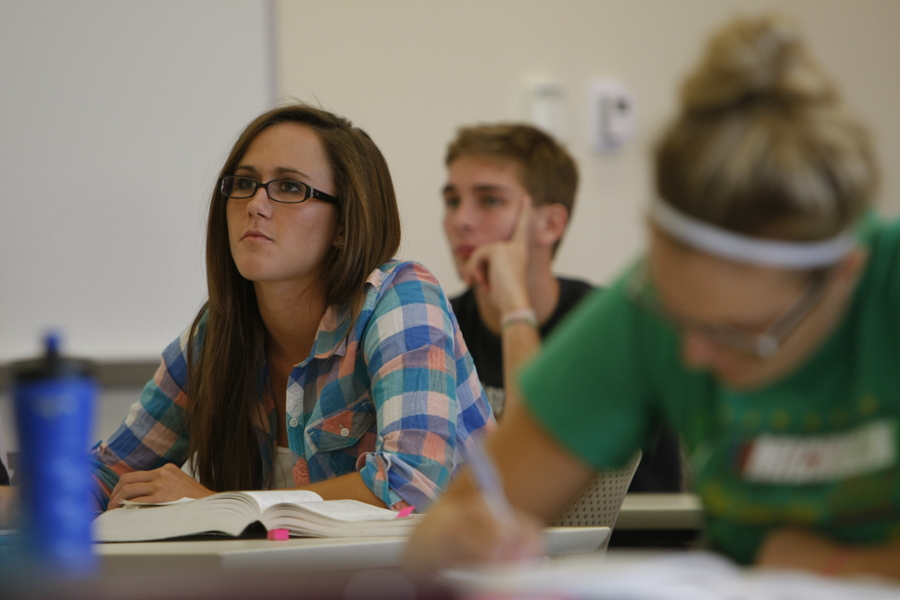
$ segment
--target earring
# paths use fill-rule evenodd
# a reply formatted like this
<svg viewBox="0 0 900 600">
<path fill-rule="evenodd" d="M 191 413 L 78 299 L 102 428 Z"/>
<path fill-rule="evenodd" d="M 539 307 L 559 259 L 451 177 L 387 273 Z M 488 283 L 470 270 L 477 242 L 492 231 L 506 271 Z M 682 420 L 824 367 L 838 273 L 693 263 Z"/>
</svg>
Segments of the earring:
<svg viewBox="0 0 900 600">
<path fill-rule="evenodd" d="M 340 249 L 344 247 L 344 240 L 343 236 L 337 238 L 335 242 L 335 246 Z"/>
</svg>

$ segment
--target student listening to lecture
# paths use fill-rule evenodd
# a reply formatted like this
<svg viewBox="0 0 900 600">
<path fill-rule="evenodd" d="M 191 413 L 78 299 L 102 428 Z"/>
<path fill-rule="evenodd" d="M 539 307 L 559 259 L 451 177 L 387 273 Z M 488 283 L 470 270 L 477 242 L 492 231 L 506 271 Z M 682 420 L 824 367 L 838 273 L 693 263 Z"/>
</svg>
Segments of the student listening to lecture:
<svg viewBox="0 0 900 600">
<path fill-rule="evenodd" d="M 520 512 L 517 523 L 495 521 L 467 475 L 458 478 L 421 524 L 406 550 L 411 563 L 442 564 L 503 558 L 533 550 L 534 518 L 548 520 L 591 476 L 594 470 L 620 467 L 647 436 L 649 415 L 658 411 L 682 434 L 691 452 L 698 493 L 705 508 L 708 545 L 738 561 L 844 575 L 866 572 L 900 578 L 900 469 L 897 462 L 900 403 L 900 222 L 884 222 L 869 211 L 879 179 L 869 133 L 844 106 L 834 84 L 813 60 L 793 26 L 776 17 L 740 18 L 715 34 L 701 63 L 682 86 L 680 113 L 664 133 L 655 153 L 656 198 L 649 210 L 650 244 L 646 257 L 625 272 L 609 290 L 584 302 L 520 377 L 521 402 L 513 406 L 488 442 L 511 504 Z"/>
<path fill-rule="evenodd" d="M 206 262 L 209 299 L 190 326 L 164 352 L 159 370 L 114 436 L 93 450 L 97 500 L 102 507 L 116 508 L 124 500 L 160 502 L 230 490 L 304 488 L 329 499 L 352 499 L 397 509 L 412 505 L 421 510 L 445 488 L 474 432 L 488 425 L 491 413 L 447 300 L 433 275 L 417 263 L 391 261 L 400 243 L 400 221 L 390 173 L 383 156 L 368 135 L 343 118 L 301 103 L 266 112 L 247 126 L 232 149 L 212 195 L 207 231 Z M 191 457 L 196 480 L 179 468 Z"/>
<path fill-rule="evenodd" d="M 470 286 L 467 291 L 450 301 L 495 416 L 501 419 L 505 398 L 504 385 L 513 384 L 519 368 L 539 349 L 542 341 L 593 288 L 587 282 L 555 276 L 551 265 L 573 213 L 578 181 L 577 165 L 567 151 L 545 132 L 527 124 L 487 124 L 461 128 L 448 148 L 445 160 L 448 173 L 442 196 L 445 204 L 444 229 L 460 277 Z M 632 482 L 631 491 L 656 492 L 680 492 L 680 452 L 677 438 L 664 427 L 650 450 L 646 453 Z"/>
</svg>

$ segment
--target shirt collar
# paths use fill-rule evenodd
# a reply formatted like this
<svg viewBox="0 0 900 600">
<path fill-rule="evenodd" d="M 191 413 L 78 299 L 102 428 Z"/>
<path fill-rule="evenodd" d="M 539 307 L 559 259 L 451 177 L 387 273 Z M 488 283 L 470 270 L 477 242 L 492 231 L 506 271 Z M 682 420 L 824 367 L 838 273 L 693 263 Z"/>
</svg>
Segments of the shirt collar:
<svg viewBox="0 0 900 600">
<path fill-rule="evenodd" d="M 334 355 L 345 356 L 352 322 L 352 310 L 349 304 L 344 305 L 330 305 L 321 319 L 313 347 L 312 356 L 317 359 L 325 359 Z M 385 276 L 381 269 L 377 268 L 369 274 L 364 285 L 366 295 L 373 289 L 379 289 Z M 363 306 L 363 310 L 367 309 L 368 301 Z"/>
</svg>

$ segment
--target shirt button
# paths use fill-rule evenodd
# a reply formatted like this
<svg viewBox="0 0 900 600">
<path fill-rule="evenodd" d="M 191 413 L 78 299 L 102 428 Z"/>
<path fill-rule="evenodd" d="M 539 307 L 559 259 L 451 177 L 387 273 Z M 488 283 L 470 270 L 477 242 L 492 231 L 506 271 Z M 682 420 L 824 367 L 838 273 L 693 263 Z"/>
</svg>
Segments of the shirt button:
<svg viewBox="0 0 900 600">
<path fill-rule="evenodd" d="M 341 428 L 340 432 L 341 436 L 346 437 L 349 435 L 349 430 L 345 427 L 341 427 Z"/>
<path fill-rule="evenodd" d="M 297 418 L 291 418 L 289 422 L 290 427 L 297 427 L 299 422 Z"/>
</svg>

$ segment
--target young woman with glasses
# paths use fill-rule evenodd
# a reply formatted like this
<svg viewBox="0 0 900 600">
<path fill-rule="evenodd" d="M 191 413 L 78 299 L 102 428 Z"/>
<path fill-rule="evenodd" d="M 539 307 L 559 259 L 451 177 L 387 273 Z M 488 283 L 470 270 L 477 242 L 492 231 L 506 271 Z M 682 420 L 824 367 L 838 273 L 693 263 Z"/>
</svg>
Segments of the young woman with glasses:
<svg viewBox="0 0 900 600">
<path fill-rule="evenodd" d="M 315 491 L 326 499 L 348 498 L 391 508 L 425 507 L 448 483 L 474 433 L 490 421 L 490 411 L 446 298 L 434 277 L 421 264 L 391 261 L 400 243 L 400 221 L 391 177 L 385 159 L 367 134 L 339 116 L 301 104 L 275 109 L 257 118 L 241 134 L 224 166 L 212 197 L 207 229 L 206 260 L 209 299 L 189 328 L 163 352 L 161 366 L 117 433 L 93 450 L 98 504 L 114 509 L 124 500 L 160 502 L 230 490 L 300 488 Z M 193 478 L 180 468 L 190 458 Z"/>
<path fill-rule="evenodd" d="M 680 113 L 663 135 L 655 154 L 656 199 L 649 208 L 650 245 L 646 255 L 606 292 L 586 301 L 520 378 L 523 408 L 508 415 L 488 443 L 512 505 L 528 516 L 548 520 L 590 479 L 592 471 L 619 468 L 646 442 L 655 416 L 666 421 L 682 434 L 693 463 L 695 487 L 705 509 L 708 545 L 736 560 L 846 574 L 866 571 L 900 578 L 900 470 L 897 463 L 900 408 L 900 223 L 883 223 L 869 211 L 878 179 L 869 133 L 845 109 L 833 84 L 814 62 L 794 28 L 777 18 L 744 18 L 725 27 L 712 40 L 702 61 L 682 87 Z M 493 521 L 465 476 L 432 509 L 407 550 L 412 561 L 446 563 L 528 553 L 535 533 L 526 520 L 516 526 Z"/>
</svg>

